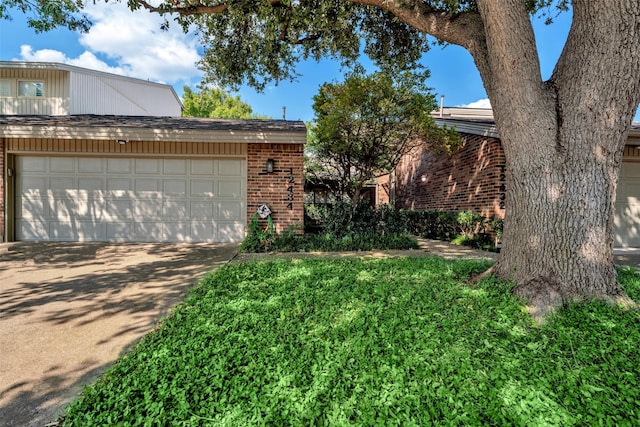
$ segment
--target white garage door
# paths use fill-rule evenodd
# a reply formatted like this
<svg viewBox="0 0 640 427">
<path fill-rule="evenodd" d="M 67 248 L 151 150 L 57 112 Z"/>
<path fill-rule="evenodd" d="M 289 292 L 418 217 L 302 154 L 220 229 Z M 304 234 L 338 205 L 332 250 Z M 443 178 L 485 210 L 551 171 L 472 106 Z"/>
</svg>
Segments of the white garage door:
<svg viewBox="0 0 640 427">
<path fill-rule="evenodd" d="M 242 159 L 198 159 L 170 158 L 162 159 L 140 158 L 47 157 L 19 156 L 16 160 L 16 240 L 164 242 L 169 241 L 200 242 L 220 242 L 241 241 L 244 236 L 246 217 L 246 161 Z"/>
<path fill-rule="evenodd" d="M 640 247 L 640 163 L 623 162 L 621 169 L 616 198 L 615 210 L 615 246 L 624 247 Z"/>
</svg>

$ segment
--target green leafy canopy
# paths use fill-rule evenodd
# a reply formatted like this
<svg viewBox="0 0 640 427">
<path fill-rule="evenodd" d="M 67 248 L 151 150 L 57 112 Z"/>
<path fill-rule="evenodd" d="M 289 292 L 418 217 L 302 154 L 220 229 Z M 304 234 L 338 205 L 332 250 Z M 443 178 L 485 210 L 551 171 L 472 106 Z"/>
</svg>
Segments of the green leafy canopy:
<svg viewBox="0 0 640 427">
<path fill-rule="evenodd" d="M 357 201 L 360 190 L 367 181 L 392 170 L 405 154 L 418 147 L 427 147 L 436 151 L 452 151 L 458 146 L 459 138 L 454 132 L 436 126 L 430 114 L 437 106 L 434 97 L 424 84 L 429 72 L 405 71 L 393 75 L 380 71 L 366 76 L 362 70 L 357 70 L 347 76 L 343 83 L 325 83 L 315 97 L 313 107 L 316 117 L 310 147 L 315 159 L 325 164 L 325 170 L 335 175 L 335 179 L 342 182 L 347 194 Z"/>
<path fill-rule="evenodd" d="M 431 42 L 423 31 L 405 19 L 397 17 L 403 10 L 418 15 L 444 16 L 451 20 L 468 13 L 476 13 L 476 0 L 416 0 L 370 2 L 364 1 L 286 0 L 199 0 L 191 1 L 167 0 L 153 3 L 142 0 L 126 0 L 132 10 L 143 8 L 166 17 L 163 27 L 168 28 L 171 19 L 188 31 L 195 29 L 200 36 L 205 51 L 199 65 L 205 71 L 206 83 L 214 82 L 221 86 L 234 88 L 247 84 L 261 90 L 271 81 L 293 80 L 298 76 L 295 69 L 298 62 L 309 59 L 319 60 L 327 57 L 340 60 L 347 67 L 353 66 L 363 54 L 369 57 L 383 70 L 393 72 L 412 68 L 428 49 Z M 60 26 L 87 32 L 92 24 L 82 10 L 88 2 L 81 0 L 0 0 L 0 18 L 10 19 L 10 12 L 17 11 L 30 15 L 29 24 L 37 31 L 46 31 Z M 523 0 L 530 11 L 551 17 L 554 10 L 566 10 L 570 0 Z"/>
<path fill-rule="evenodd" d="M 183 91 L 183 116 L 188 117 L 219 118 L 251 119 L 260 118 L 267 118 L 264 116 L 255 115 L 251 106 L 240 99 L 239 95 L 234 96 L 223 89 L 214 87 L 207 87 L 203 88 L 198 92 L 191 90 L 188 86 L 184 86 Z"/>
</svg>

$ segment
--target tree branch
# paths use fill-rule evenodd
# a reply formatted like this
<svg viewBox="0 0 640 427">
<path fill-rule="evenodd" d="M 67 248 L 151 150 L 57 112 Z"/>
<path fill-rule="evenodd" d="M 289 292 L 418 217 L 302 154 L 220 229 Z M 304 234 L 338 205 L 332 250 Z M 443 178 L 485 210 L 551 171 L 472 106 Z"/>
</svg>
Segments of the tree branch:
<svg viewBox="0 0 640 427">
<path fill-rule="evenodd" d="M 550 104 L 553 100 L 553 94 L 543 85 L 534 34 L 529 14 L 523 0 L 505 0 L 498 2 L 491 0 L 477 0 L 478 9 L 484 25 L 488 63 L 489 70 L 480 69 L 481 73 L 489 71 L 491 79 L 483 78 L 489 97 L 494 101 L 492 105 L 496 119 L 499 124 L 512 124 L 531 123 L 533 127 L 540 129 L 551 129 L 555 127 L 555 118 L 538 113 L 533 117 L 528 116 L 530 111 L 541 111 L 541 106 L 549 106 L 543 111 L 554 111 Z M 512 105 L 520 105 L 524 107 L 514 111 Z"/>
<path fill-rule="evenodd" d="M 144 0 L 136 0 L 136 3 L 151 12 L 162 14 L 169 12 L 187 16 L 191 15 L 210 14 L 219 14 L 227 10 L 229 5 L 226 1 L 215 5 L 205 5 L 201 3 L 192 4 L 188 2 L 184 2 L 175 0 L 170 1 L 171 7 L 167 8 L 163 7 L 163 3 L 159 6 L 154 6 Z"/>
<path fill-rule="evenodd" d="M 431 7 L 423 1 L 400 1 L 378 0 L 346 0 L 351 3 L 376 7 L 388 11 L 402 21 L 422 32 L 433 36 L 444 42 L 459 45 L 470 50 L 478 40 L 483 38 L 483 24 L 478 13 L 474 11 L 463 12 L 455 14 Z"/>
</svg>

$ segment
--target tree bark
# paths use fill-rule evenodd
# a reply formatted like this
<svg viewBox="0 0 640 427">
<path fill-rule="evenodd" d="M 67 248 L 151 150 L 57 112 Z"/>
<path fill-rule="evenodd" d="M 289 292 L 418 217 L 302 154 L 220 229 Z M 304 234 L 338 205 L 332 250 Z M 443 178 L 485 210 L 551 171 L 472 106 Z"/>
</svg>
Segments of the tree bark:
<svg viewBox="0 0 640 427">
<path fill-rule="evenodd" d="M 632 118 L 639 101 L 640 61 L 640 5 L 633 1 L 574 0 L 574 20 L 566 46 L 550 81 L 541 82 L 529 21 L 523 19 L 524 10 L 517 0 L 499 3 L 479 0 L 478 4 L 485 23 L 489 69 L 481 70 L 494 110 L 497 126 L 506 155 L 507 179 L 506 210 L 502 250 L 493 272 L 502 278 L 517 282 L 515 293 L 529 300 L 534 314 L 543 316 L 556 307 L 570 301 L 580 301 L 593 298 L 614 301 L 626 300 L 617 282 L 613 258 L 613 217 L 616 188 L 623 150 Z"/>
</svg>

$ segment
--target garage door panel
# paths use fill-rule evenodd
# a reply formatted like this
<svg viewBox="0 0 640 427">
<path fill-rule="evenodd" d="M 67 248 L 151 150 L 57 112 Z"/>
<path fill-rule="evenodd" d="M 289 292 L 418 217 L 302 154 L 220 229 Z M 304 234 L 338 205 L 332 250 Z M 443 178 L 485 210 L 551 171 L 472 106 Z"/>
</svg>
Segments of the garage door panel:
<svg viewBox="0 0 640 427">
<path fill-rule="evenodd" d="M 78 208 L 76 200 L 70 197 L 60 197 L 56 198 L 51 198 L 48 200 L 49 204 L 49 218 L 54 220 L 61 221 L 69 221 L 77 216 Z"/>
<path fill-rule="evenodd" d="M 191 175 L 202 175 L 210 177 L 216 175 L 215 169 L 216 161 L 209 159 L 199 159 L 191 161 Z"/>
<path fill-rule="evenodd" d="M 49 235 L 51 240 L 60 241 L 64 241 L 79 240 L 79 237 L 77 233 L 77 228 L 73 222 L 67 221 L 49 221 L 48 227 L 49 229 Z"/>
<path fill-rule="evenodd" d="M 129 191 L 132 190 L 131 180 L 126 178 L 107 178 L 106 186 L 107 194 L 114 195 L 123 195 L 128 194 Z"/>
<path fill-rule="evenodd" d="M 190 197 L 214 197 L 214 184 L 215 184 L 213 180 L 209 179 L 210 180 L 191 180 L 190 185 Z"/>
<path fill-rule="evenodd" d="M 105 240 L 105 224 L 96 223 L 92 221 L 81 221 L 73 220 L 71 221 L 49 221 L 48 226 L 49 240 L 60 241 L 94 241 Z"/>
<path fill-rule="evenodd" d="M 128 174 L 132 173 L 132 163 L 131 159 L 115 158 L 106 158 L 106 174 Z"/>
<path fill-rule="evenodd" d="M 104 159 L 98 158 L 82 157 L 78 159 L 78 172 L 85 174 L 104 174 L 106 165 L 105 164 Z"/>
<path fill-rule="evenodd" d="M 188 211 L 187 200 L 164 200 L 162 208 L 162 219 L 166 220 L 177 219 L 183 219 L 188 217 Z"/>
<path fill-rule="evenodd" d="M 217 217 L 225 220 L 229 220 L 238 218 L 242 216 L 245 209 L 245 204 L 242 202 L 228 201 L 223 202 L 217 202 Z"/>
<path fill-rule="evenodd" d="M 135 159 L 135 174 L 148 174 L 159 175 L 161 172 L 161 159 Z"/>
<path fill-rule="evenodd" d="M 157 178 L 144 178 L 142 179 L 135 179 L 135 193 L 136 197 L 153 198 L 157 198 L 161 197 L 160 190 L 161 192 L 161 184 Z"/>
<path fill-rule="evenodd" d="M 105 223 L 106 233 L 106 240 L 111 241 L 121 242 L 132 241 L 132 236 L 134 236 L 134 223 Z"/>
<path fill-rule="evenodd" d="M 163 159 L 163 173 L 166 175 L 187 175 L 187 159 Z"/>
<path fill-rule="evenodd" d="M 49 200 L 47 196 L 43 196 L 37 193 L 29 193 L 23 195 L 16 207 L 16 219 L 30 218 L 28 219 L 49 218 Z"/>
<path fill-rule="evenodd" d="M 163 231 L 162 222 L 135 222 L 134 225 L 134 231 L 133 236 L 135 241 L 163 241 Z"/>
<path fill-rule="evenodd" d="M 162 237 L 162 241 L 175 242 L 191 242 L 190 229 L 190 223 L 180 222 L 172 222 L 164 221 L 162 224 L 163 233 Z"/>
<path fill-rule="evenodd" d="M 107 219 L 106 205 L 104 199 L 94 199 L 78 198 L 76 201 L 76 213 L 75 217 L 80 220 L 103 221 Z"/>
<path fill-rule="evenodd" d="M 72 174 L 76 172 L 77 159 L 73 158 L 63 157 L 54 157 L 50 159 L 49 166 L 49 172 L 53 174 L 61 173 L 62 174 Z"/>
<path fill-rule="evenodd" d="M 21 188 L 23 193 L 30 193 L 47 194 L 48 190 L 48 181 L 47 177 L 41 176 L 29 176 L 19 175 L 16 180 L 18 188 Z"/>
<path fill-rule="evenodd" d="M 227 160 L 219 163 L 219 176 L 228 177 L 241 177 L 245 175 L 244 168 L 244 161 L 240 160 Z"/>
<path fill-rule="evenodd" d="M 32 218 L 28 220 L 20 219 L 16 219 L 16 240 L 49 240 L 48 221 L 38 218 Z"/>
<path fill-rule="evenodd" d="M 57 194 L 65 195 L 71 191 L 77 189 L 77 179 L 72 177 L 56 177 L 58 176 L 49 178 L 49 186 L 52 193 Z"/>
<path fill-rule="evenodd" d="M 133 202 L 129 200 L 108 200 L 106 203 L 106 208 L 105 219 L 110 222 L 131 221 L 133 216 Z"/>
<path fill-rule="evenodd" d="M 17 162 L 16 166 L 24 173 L 35 173 L 40 172 L 44 173 L 48 172 L 48 158 L 44 157 L 20 157 L 15 161 Z"/>
<path fill-rule="evenodd" d="M 214 222 L 210 220 L 205 220 L 203 221 L 191 221 L 190 228 L 190 233 L 192 241 L 205 242 L 209 242 L 218 241 L 215 239 L 216 235 L 216 227 Z"/>
<path fill-rule="evenodd" d="M 78 179 L 78 190 L 87 192 L 87 194 L 93 194 L 97 195 L 101 197 L 104 195 L 104 190 L 106 186 L 105 179 L 100 177 L 92 177 L 80 176 Z"/>
<path fill-rule="evenodd" d="M 191 201 L 190 204 L 190 217 L 193 219 L 200 219 L 204 220 L 208 219 L 210 220 L 215 217 L 214 202 L 210 201 Z"/>
<path fill-rule="evenodd" d="M 20 240 L 184 241 L 202 242 L 239 241 L 244 238 L 246 218 L 246 160 L 220 159 L 179 159 L 65 158 L 17 156 L 16 203 L 16 236 Z M 230 176 L 221 177 L 221 171 Z"/>
<path fill-rule="evenodd" d="M 244 192 L 243 183 L 237 180 L 218 180 L 218 187 L 217 196 L 221 198 L 228 198 L 239 199 Z"/>
<path fill-rule="evenodd" d="M 162 210 L 164 202 L 161 198 L 156 199 L 139 199 L 135 200 L 134 207 L 134 215 L 133 219 L 136 221 L 144 221 L 155 217 L 159 215 Z"/>
<path fill-rule="evenodd" d="M 167 195 L 174 196 L 186 196 L 187 183 L 185 179 L 167 179 L 163 181 L 163 193 Z"/>
</svg>

